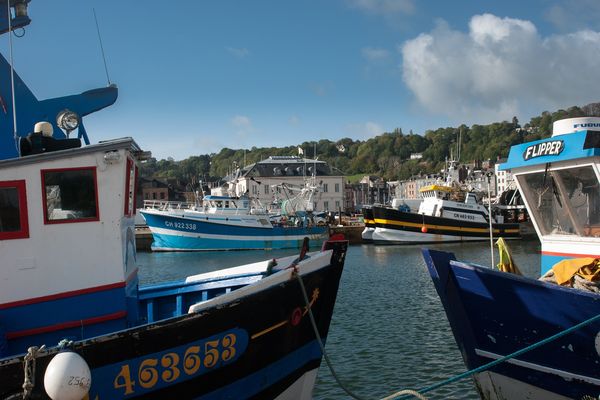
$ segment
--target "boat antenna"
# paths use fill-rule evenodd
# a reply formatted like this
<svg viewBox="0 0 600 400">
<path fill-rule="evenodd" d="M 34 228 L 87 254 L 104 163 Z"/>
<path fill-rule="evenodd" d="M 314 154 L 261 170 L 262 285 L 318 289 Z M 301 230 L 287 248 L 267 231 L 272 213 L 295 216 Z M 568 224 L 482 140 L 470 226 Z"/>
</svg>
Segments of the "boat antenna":
<svg viewBox="0 0 600 400">
<path fill-rule="evenodd" d="M 11 12 L 10 1 L 7 1 L 7 13 L 9 37 L 9 53 L 10 63 L 11 85 L 11 94 L 13 117 L 13 136 L 17 153 L 20 154 L 19 142 L 17 132 L 17 128 L 16 105 L 15 96 L 14 73 L 13 48 L 12 41 L 12 29 Z"/>
<path fill-rule="evenodd" d="M 98 22 L 95 10 L 95 8 L 93 8 L 93 12 L 95 21 L 95 24 L 97 29 L 97 33 L 99 41 L 101 52 L 104 64 L 105 71 L 109 87 L 111 83 L 109 76 L 106 59 L 102 41 Z"/>
<path fill-rule="evenodd" d="M 317 154 L 316 156 L 317 148 L 317 143 L 315 140 L 314 147 L 314 165 L 313 176 L 313 180 L 312 184 L 314 185 L 316 181 L 316 176 Z"/>
<path fill-rule="evenodd" d="M 458 155 L 457 157 L 457 161 L 460 162 L 461 154 L 461 149 L 462 131 L 462 126 L 459 131 L 458 140 L 458 147 L 457 151 Z"/>
<path fill-rule="evenodd" d="M 490 183 L 492 174 L 493 173 L 489 172 L 486 174 L 487 178 L 488 200 L 489 227 L 490 244 L 491 262 L 491 268 L 494 268 L 494 259 L 493 240 L 492 219 L 491 198 L 491 194 Z"/>
</svg>

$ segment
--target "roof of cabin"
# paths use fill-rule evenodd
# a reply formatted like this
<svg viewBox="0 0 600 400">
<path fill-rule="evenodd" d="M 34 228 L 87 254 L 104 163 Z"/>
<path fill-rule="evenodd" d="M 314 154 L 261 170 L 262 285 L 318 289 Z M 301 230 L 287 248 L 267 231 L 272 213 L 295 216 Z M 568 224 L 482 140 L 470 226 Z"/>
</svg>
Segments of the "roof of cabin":
<svg viewBox="0 0 600 400">
<path fill-rule="evenodd" d="M 600 132 L 589 130 L 583 130 L 572 133 L 559 135 L 536 141 L 515 145 L 511 147 L 507 162 L 501 165 L 500 170 L 507 170 L 516 168 L 540 165 L 595 156 L 600 156 Z"/>
<path fill-rule="evenodd" d="M 88 154 L 100 151 L 107 151 L 123 149 L 130 149 L 134 152 L 141 152 L 141 149 L 137 143 L 130 137 L 125 137 L 125 138 L 103 141 L 97 144 L 88 145 L 82 147 L 30 155 L 12 159 L 0 160 L 0 167 L 5 167 L 17 165 L 24 165 L 69 157 L 76 155 Z"/>
<path fill-rule="evenodd" d="M 436 185 L 429 185 L 427 186 L 422 187 L 418 190 L 421 192 L 430 191 L 441 191 L 450 192 L 453 190 L 452 188 L 448 186 Z"/>
<path fill-rule="evenodd" d="M 337 176 L 329 165 L 323 161 L 306 159 L 295 156 L 271 156 L 269 158 L 245 167 L 242 171 L 242 176 L 247 177 L 265 177 L 288 176 L 307 176 L 311 175 L 316 171 L 316 176 Z"/>
</svg>

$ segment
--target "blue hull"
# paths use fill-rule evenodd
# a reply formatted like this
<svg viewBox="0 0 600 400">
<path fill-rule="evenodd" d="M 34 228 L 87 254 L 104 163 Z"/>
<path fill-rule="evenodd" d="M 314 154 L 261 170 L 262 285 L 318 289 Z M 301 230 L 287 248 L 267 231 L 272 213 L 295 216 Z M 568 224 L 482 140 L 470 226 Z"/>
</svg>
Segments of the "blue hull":
<svg viewBox="0 0 600 400">
<path fill-rule="evenodd" d="M 453 254 L 424 249 L 423 253 L 431 276 L 444 307 L 454 335 L 467 367 L 473 369 L 529 346 L 600 314 L 600 295 L 559 286 L 478 266 L 455 262 Z M 518 398 L 547 398 L 548 394 L 580 399 L 587 395 L 597 399 L 600 393 L 600 322 L 594 322 L 562 337 L 491 368 L 488 374 L 529 389 Z M 475 378 L 482 399 L 499 399 L 506 398 L 501 389 L 494 381 L 491 389 L 484 390 L 481 386 L 482 379 Z"/>
<path fill-rule="evenodd" d="M 332 253 L 311 253 L 303 255 L 300 262 L 293 256 L 278 259 L 279 265 L 270 273 L 266 262 L 247 270 L 189 278 L 185 280 L 142 288 L 139 297 L 139 314 L 142 324 L 132 328 L 118 330 L 104 335 L 75 341 L 69 347 L 84 358 L 91 371 L 90 399 L 271 399 L 280 397 L 309 400 L 322 355 L 317 337 L 326 342 L 347 248 L 347 241 L 327 242 L 326 249 L 332 249 Z M 0 399 L 21 398 L 25 376 L 23 353 L 0 360 Z M 37 354 L 31 378 L 35 383 L 30 398 L 47 399 L 43 382 L 47 367 L 59 349 L 52 347 Z M 290 265 L 298 265 L 302 286 L 292 269 Z M 312 298 L 307 305 L 304 295 Z"/>
<path fill-rule="evenodd" d="M 252 250 L 301 248 L 304 237 L 308 237 L 312 248 L 320 246 L 328 237 L 328 227 L 288 227 L 268 226 L 260 228 L 185 218 L 163 215 L 144 213 L 145 220 L 153 234 L 153 240 L 152 249 L 162 251 L 197 251 L 220 250 Z"/>
</svg>

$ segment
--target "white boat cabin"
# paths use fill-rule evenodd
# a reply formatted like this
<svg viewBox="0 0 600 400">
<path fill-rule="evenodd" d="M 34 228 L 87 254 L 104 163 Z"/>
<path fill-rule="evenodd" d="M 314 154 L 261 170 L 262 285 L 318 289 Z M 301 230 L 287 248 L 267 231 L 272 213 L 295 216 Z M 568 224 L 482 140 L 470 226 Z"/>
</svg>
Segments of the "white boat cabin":
<svg viewBox="0 0 600 400">
<path fill-rule="evenodd" d="M 0 325 L 6 329 L 0 333 L 0 351 L 3 341 L 9 340 L 12 346 L 26 345 L 34 334 L 48 344 L 53 344 L 53 333 L 62 332 L 59 337 L 65 337 L 64 329 L 73 328 L 72 336 L 65 336 L 72 340 L 125 328 L 138 323 L 137 296 L 138 284 L 134 225 L 138 146 L 130 137 L 83 147 L 31 155 L 0 161 L 0 252 L 2 261 L 0 271 Z"/>
<path fill-rule="evenodd" d="M 266 210 L 251 199 L 247 197 L 232 197 L 228 196 L 206 195 L 199 204 L 186 202 L 166 201 L 144 200 L 144 209 L 154 209 L 166 211 L 181 211 L 181 215 L 189 215 L 195 212 L 204 214 L 219 215 L 236 215 L 259 214 L 266 214 Z"/>
<path fill-rule="evenodd" d="M 250 198 L 246 197 L 237 197 L 221 196 L 209 195 L 204 197 L 202 204 L 202 209 L 205 213 L 214 214 L 221 214 L 225 213 L 238 214 L 265 214 L 266 210 L 262 207 L 256 206 Z"/>
<path fill-rule="evenodd" d="M 476 194 L 472 192 L 464 193 L 464 201 L 459 201 L 455 200 L 456 190 L 449 186 L 439 185 L 434 185 L 423 186 L 420 190 L 423 200 L 419 207 L 418 213 L 429 216 L 441 217 L 472 222 L 488 222 L 488 211 L 483 205 L 478 202 Z"/>
<path fill-rule="evenodd" d="M 506 164 L 502 168 L 511 169 L 533 222 L 542 246 L 542 263 L 541 274 L 545 273 L 555 264 L 563 259 L 574 258 L 600 258 L 600 117 L 581 117 L 554 121 L 552 137 L 533 142 L 513 146 Z"/>
</svg>

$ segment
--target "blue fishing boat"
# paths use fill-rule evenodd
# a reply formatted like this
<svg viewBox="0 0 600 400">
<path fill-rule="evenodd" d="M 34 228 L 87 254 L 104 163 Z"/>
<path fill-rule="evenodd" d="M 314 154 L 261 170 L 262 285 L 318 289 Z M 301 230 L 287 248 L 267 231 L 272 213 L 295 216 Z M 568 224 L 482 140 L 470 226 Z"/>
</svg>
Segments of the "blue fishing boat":
<svg viewBox="0 0 600 400">
<path fill-rule="evenodd" d="M 328 236 L 328 226 L 317 223 L 310 213 L 299 211 L 276 218 L 268 213 L 259 205 L 255 206 L 249 197 L 220 196 L 206 195 L 200 205 L 174 202 L 161 202 L 145 201 L 145 207 L 141 211 L 153 236 L 152 249 L 156 251 L 185 251 L 274 249 L 301 248 L 304 238 L 308 237 L 312 246 L 321 244 Z"/>
<path fill-rule="evenodd" d="M 347 240 L 326 241 L 320 251 L 308 252 L 308 240 L 304 240 L 300 254 L 187 277 L 179 281 L 139 287 L 135 235 L 135 204 L 138 163 L 148 156 L 130 137 L 86 145 L 89 140 L 82 127 L 82 116 L 111 104 L 116 100 L 116 86 L 40 102 L 15 74 L 14 97 L 10 83 L 11 65 L 0 55 L 1 98 L 22 100 L 4 103 L 8 116 L 15 110 L 18 127 L 1 118 L 0 143 L 0 244 L 2 259 L 0 273 L 0 399 L 126 399 L 133 398 L 174 399 L 310 399 L 330 323 L 347 247 Z M 5 33 L 30 23 L 27 0 L 0 0 L 0 31 Z M 78 137 L 67 137 L 77 129 Z"/>
<path fill-rule="evenodd" d="M 474 381 L 482 399 L 597 399 L 600 394 L 600 118 L 589 117 L 555 121 L 551 138 L 513 146 L 504 168 L 511 170 L 541 242 L 541 279 L 535 279 L 456 260 L 454 254 L 424 249 L 424 256 L 431 276 L 444 307 L 455 338 L 468 368 L 475 369 Z M 504 264 L 510 269 L 512 261 L 503 251 Z"/>
</svg>

